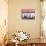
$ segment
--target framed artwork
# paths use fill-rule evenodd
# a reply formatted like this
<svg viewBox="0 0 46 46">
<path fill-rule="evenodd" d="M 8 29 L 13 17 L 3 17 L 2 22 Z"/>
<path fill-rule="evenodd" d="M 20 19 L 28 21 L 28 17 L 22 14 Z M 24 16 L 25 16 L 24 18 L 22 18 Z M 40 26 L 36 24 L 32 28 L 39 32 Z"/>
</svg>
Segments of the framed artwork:
<svg viewBox="0 0 46 46">
<path fill-rule="evenodd" d="M 21 18 L 24 19 L 35 19 L 35 9 L 22 9 L 21 12 Z"/>
</svg>

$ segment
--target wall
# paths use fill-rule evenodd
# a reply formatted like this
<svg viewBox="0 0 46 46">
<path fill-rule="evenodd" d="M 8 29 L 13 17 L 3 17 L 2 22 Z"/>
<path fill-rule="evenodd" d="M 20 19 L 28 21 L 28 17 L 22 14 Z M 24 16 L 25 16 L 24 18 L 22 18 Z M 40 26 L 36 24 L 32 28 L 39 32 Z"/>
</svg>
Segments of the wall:
<svg viewBox="0 0 46 46">
<path fill-rule="evenodd" d="M 9 21 L 8 25 L 8 29 L 9 31 L 8 32 L 9 36 L 13 34 L 13 33 L 17 33 L 15 32 L 19 30 L 22 31 L 26 31 L 26 32 L 31 34 L 31 38 L 39 38 L 40 36 L 40 32 L 41 28 L 40 30 L 41 17 L 41 13 L 40 9 L 41 11 L 40 6 L 40 0 L 9 0 L 9 10 L 8 23 Z M 21 17 L 21 9 L 35 9 L 35 20 L 22 20 Z"/>
</svg>

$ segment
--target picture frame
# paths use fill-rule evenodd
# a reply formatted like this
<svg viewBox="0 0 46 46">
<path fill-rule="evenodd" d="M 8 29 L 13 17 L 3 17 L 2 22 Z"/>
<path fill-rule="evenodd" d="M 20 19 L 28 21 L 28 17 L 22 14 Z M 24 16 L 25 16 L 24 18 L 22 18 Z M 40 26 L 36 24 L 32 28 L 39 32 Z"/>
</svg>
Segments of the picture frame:
<svg viewBox="0 0 46 46">
<path fill-rule="evenodd" d="M 24 19 L 35 19 L 35 10 L 33 9 L 22 9 L 21 12 L 21 18 Z"/>
</svg>

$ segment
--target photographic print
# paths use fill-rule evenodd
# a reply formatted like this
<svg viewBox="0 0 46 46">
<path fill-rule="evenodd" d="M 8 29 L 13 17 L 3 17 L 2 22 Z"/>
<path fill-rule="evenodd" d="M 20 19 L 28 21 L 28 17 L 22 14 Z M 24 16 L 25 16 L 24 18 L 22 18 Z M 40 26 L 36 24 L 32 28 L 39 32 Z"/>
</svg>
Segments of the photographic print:
<svg viewBox="0 0 46 46">
<path fill-rule="evenodd" d="M 21 18 L 24 19 L 35 19 L 35 10 L 33 9 L 22 9 L 21 12 Z"/>
</svg>

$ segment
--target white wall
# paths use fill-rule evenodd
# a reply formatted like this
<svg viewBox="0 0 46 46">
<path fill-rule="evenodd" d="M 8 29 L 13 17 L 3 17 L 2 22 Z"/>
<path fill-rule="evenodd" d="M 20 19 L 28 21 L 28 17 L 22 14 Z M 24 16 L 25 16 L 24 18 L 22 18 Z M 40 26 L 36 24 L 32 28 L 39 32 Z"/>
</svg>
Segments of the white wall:
<svg viewBox="0 0 46 46">
<path fill-rule="evenodd" d="M 9 28 L 8 32 L 9 36 L 13 34 L 13 33 L 17 33 L 15 32 L 19 30 L 21 31 L 25 31 L 31 35 L 31 38 L 39 38 L 40 37 L 40 33 L 41 27 L 40 28 L 41 20 L 41 11 L 40 7 L 41 9 L 40 4 L 40 0 L 9 0 L 9 10 L 8 23 L 9 21 L 8 26 L 8 30 Z M 35 9 L 35 20 L 22 20 L 21 17 L 21 9 Z"/>
</svg>

